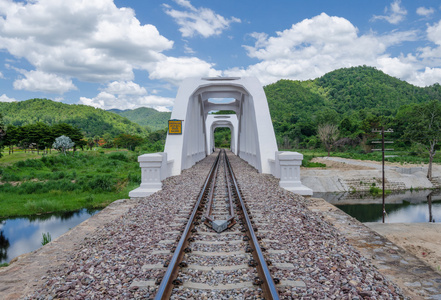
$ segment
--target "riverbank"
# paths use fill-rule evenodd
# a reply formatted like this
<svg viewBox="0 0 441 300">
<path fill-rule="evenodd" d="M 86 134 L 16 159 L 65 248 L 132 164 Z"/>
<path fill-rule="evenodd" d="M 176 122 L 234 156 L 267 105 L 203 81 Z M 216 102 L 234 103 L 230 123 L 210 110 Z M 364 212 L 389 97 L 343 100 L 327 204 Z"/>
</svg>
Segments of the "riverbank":
<svg viewBox="0 0 441 300">
<path fill-rule="evenodd" d="M 381 223 L 362 223 L 353 218 L 331 204 L 320 198 L 310 198 L 306 200 L 308 208 L 312 211 L 320 214 L 322 218 L 333 225 L 339 233 L 343 234 L 354 247 L 366 258 L 384 275 L 402 288 L 411 299 L 441 299 L 441 275 L 436 264 L 434 265 L 432 259 L 437 260 L 441 253 L 440 249 L 434 250 L 430 255 L 423 255 L 422 248 L 433 249 L 441 239 L 441 224 L 423 223 L 415 224 L 398 224 L 388 227 Z M 421 232 L 427 231 L 433 240 L 431 241 L 425 238 L 421 238 Z M 406 244 L 415 246 L 416 251 L 410 251 Z"/>
<path fill-rule="evenodd" d="M 41 157 L 28 153 L 27 159 L 14 162 L 10 164 L 4 161 L 16 155 L 14 154 L 3 157 L 0 161 L 0 219 L 5 218 L 60 212 L 72 211 L 84 208 L 103 208 L 113 201 L 127 196 L 128 192 L 139 185 L 141 176 L 136 154 L 128 151 L 107 151 L 78 151 L 74 154 L 66 155 L 55 153 Z"/>
<path fill-rule="evenodd" d="M 382 187 L 382 166 L 381 162 L 371 161 L 363 161 L 333 157 L 323 157 L 319 158 L 314 158 L 312 161 L 326 164 L 326 168 L 301 168 L 301 180 L 304 185 L 310 188 L 315 192 L 323 193 L 328 192 L 369 192 L 372 187 Z M 441 165 L 433 164 L 433 181 L 427 180 L 427 165 L 423 164 L 402 164 L 385 162 L 385 189 L 393 191 L 403 190 L 430 189 L 439 188 L 441 185 Z"/>
<path fill-rule="evenodd" d="M 95 235 L 98 230 L 106 225 L 115 221 L 123 216 L 140 202 L 136 200 L 117 200 L 109 205 L 103 210 L 48 244 L 32 252 L 19 256 L 11 261 L 8 267 L 0 268 L 0 299 L 10 300 L 15 299 L 22 299 L 27 295 L 33 292 L 46 281 L 51 271 L 62 269 L 65 263 L 76 254 L 82 244 L 89 239 L 96 239 Z"/>
<path fill-rule="evenodd" d="M 363 224 L 385 237 L 408 252 L 414 255 L 428 264 L 436 271 L 441 274 L 441 223 L 365 223 Z"/>
</svg>

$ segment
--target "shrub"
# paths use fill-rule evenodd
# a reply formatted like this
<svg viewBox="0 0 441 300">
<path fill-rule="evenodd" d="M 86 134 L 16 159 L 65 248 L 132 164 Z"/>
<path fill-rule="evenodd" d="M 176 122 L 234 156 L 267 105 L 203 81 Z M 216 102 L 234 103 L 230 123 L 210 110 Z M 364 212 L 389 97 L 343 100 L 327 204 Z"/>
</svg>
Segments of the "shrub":
<svg viewBox="0 0 441 300">
<path fill-rule="evenodd" d="M 62 171 L 58 171 L 53 173 L 52 173 L 50 177 L 50 179 L 55 180 L 62 179 L 66 177 L 66 174 Z"/>
<path fill-rule="evenodd" d="M 139 184 L 141 183 L 141 176 L 140 172 L 134 173 L 132 172 L 128 174 L 128 179 L 130 183 L 134 183 Z"/>
<path fill-rule="evenodd" d="M 104 191 L 102 192 L 108 192 L 112 191 L 115 184 L 115 182 L 111 176 L 100 175 L 102 176 L 95 176 L 89 183 L 87 187 L 93 191 L 98 192 Z"/>
<path fill-rule="evenodd" d="M 45 233 L 42 233 L 42 240 L 41 245 L 43 246 L 49 243 L 50 241 L 51 243 L 51 236 L 49 232 Z"/>
<path fill-rule="evenodd" d="M 115 153 L 111 153 L 109 156 L 110 159 L 116 160 L 123 161 L 127 162 L 129 159 L 127 155 L 125 153 L 121 152 L 117 152 Z"/>
<path fill-rule="evenodd" d="M 22 178 L 18 175 L 15 173 L 10 172 L 6 171 L 6 172 L 4 171 L 2 175 L 2 180 L 3 182 L 20 181 Z"/>
<path fill-rule="evenodd" d="M 19 161 L 15 163 L 16 166 L 20 168 L 28 168 L 37 169 L 41 169 L 46 165 L 40 160 L 42 159 L 26 159 L 28 160 Z"/>
</svg>

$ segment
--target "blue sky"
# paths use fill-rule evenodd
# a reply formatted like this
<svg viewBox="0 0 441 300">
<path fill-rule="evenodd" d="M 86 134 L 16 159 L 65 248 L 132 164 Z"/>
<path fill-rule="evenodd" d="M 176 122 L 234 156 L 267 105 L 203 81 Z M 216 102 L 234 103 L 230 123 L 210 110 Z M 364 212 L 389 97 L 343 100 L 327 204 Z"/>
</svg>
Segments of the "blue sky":
<svg viewBox="0 0 441 300">
<path fill-rule="evenodd" d="M 72 104 L 84 104 L 105 109 L 132 109 L 143 106 L 152 107 L 162 111 L 171 109 L 179 85 L 185 77 L 226 76 L 256 76 L 264 86 L 280 79 L 306 80 L 319 77 L 335 69 L 363 65 L 372 66 L 388 74 L 418 86 L 428 86 L 441 81 L 441 2 L 437 0 L 394 0 L 390 1 L 364 0 L 311 0 L 307 1 L 289 0 L 264 1 L 248 0 L 92 0 L 42 0 L 22 1 L 0 0 L 0 102 L 20 101 L 32 98 L 45 98 Z"/>
</svg>

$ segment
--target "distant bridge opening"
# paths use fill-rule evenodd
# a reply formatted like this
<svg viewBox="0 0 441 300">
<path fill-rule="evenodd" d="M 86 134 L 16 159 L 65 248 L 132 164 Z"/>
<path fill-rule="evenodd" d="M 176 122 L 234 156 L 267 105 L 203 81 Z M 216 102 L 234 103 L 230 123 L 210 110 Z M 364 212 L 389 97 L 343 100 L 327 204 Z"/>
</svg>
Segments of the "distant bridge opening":
<svg viewBox="0 0 441 300">
<path fill-rule="evenodd" d="M 230 149 L 231 141 L 231 129 L 227 127 L 216 127 L 214 131 L 214 139 L 215 147 L 218 148 L 225 148 Z"/>
</svg>

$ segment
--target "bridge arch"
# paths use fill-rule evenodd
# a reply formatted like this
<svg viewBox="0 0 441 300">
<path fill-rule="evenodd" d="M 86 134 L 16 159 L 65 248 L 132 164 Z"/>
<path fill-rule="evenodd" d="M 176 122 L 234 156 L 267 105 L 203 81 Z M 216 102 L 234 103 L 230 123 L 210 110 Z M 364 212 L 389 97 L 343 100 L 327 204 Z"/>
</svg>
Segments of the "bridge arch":
<svg viewBox="0 0 441 300">
<path fill-rule="evenodd" d="M 182 134 L 167 135 L 164 152 L 144 154 L 138 157 L 141 169 L 141 182 L 140 187 L 130 192 L 129 197 L 145 197 L 161 189 L 163 180 L 170 176 L 179 175 L 183 169 L 189 168 L 212 152 L 213 146 L 213 134 L 216 127 L 229 127 L 232 131 L 232 151 L 253 166 L 260 172 L 271 174 L 280 179 L 279 184 L 282 188 L 304 195 L 312 195 L 312 190 L 302 184 L 300 180 L 300 167 L 303 157 L 300 153 L 278 151 L 273 127 L 265 94 L 261 85 L 255 77 L 229 77 L 227 78 L 190 78 L 185 80 L 178 91 L 171 117 L 171 119 L 182 120 Z M 236 114 L 226 115 L 213 115 L 208 112 L 219 110 L 232 110 Z M 228 101 L 212 101 L 217 98 L 232 99 Z"/>
<path fill-rule="evenodd" d="M 237 123 L 237 143 L 235 149 L 237 154 L 260 172 L 265 173 L 271 173 L 270 160 L 274 160 L 275 155 L 278 150 L 273 127 L 270 116 L 267 100 L 261 84 L 255 77 L 223 77 L 218 78 L 189 78 L 184 81 L 178 91 L 171 117 L 171 119 L 182 120 L 182 135 L 167 135 L 165 150 L 168 159 L 172 164 L 171 175 L 179 175 L 181 170 L 189 168 L 212 152 L 212 148 L 209 141 L 211 129 L 207 129 L 207 119 L 210 111 L 219 110 L 231 110 L 236 113 Z M 228 98 L 234 100 L 224 103 L 209 101 L 214 98 Z"/>
<path fill-rule="evenodd" d="M 233 153 L 237 155 L 237 148 L 238 140 L 237 142 L 238 130 L 238 120 L 235 114 L 224 115 L 220 115 L 208 114 L 206 121 L 206 126 L 207 140 L 206 140 L 208 147 L 208 154 L 212 153 L 215 145 L 214 140 L 214 132 L 216 128 L 225 127 L 229 128 L 231 132 L 231 136 L 230 149 Z"/>
</svg>

